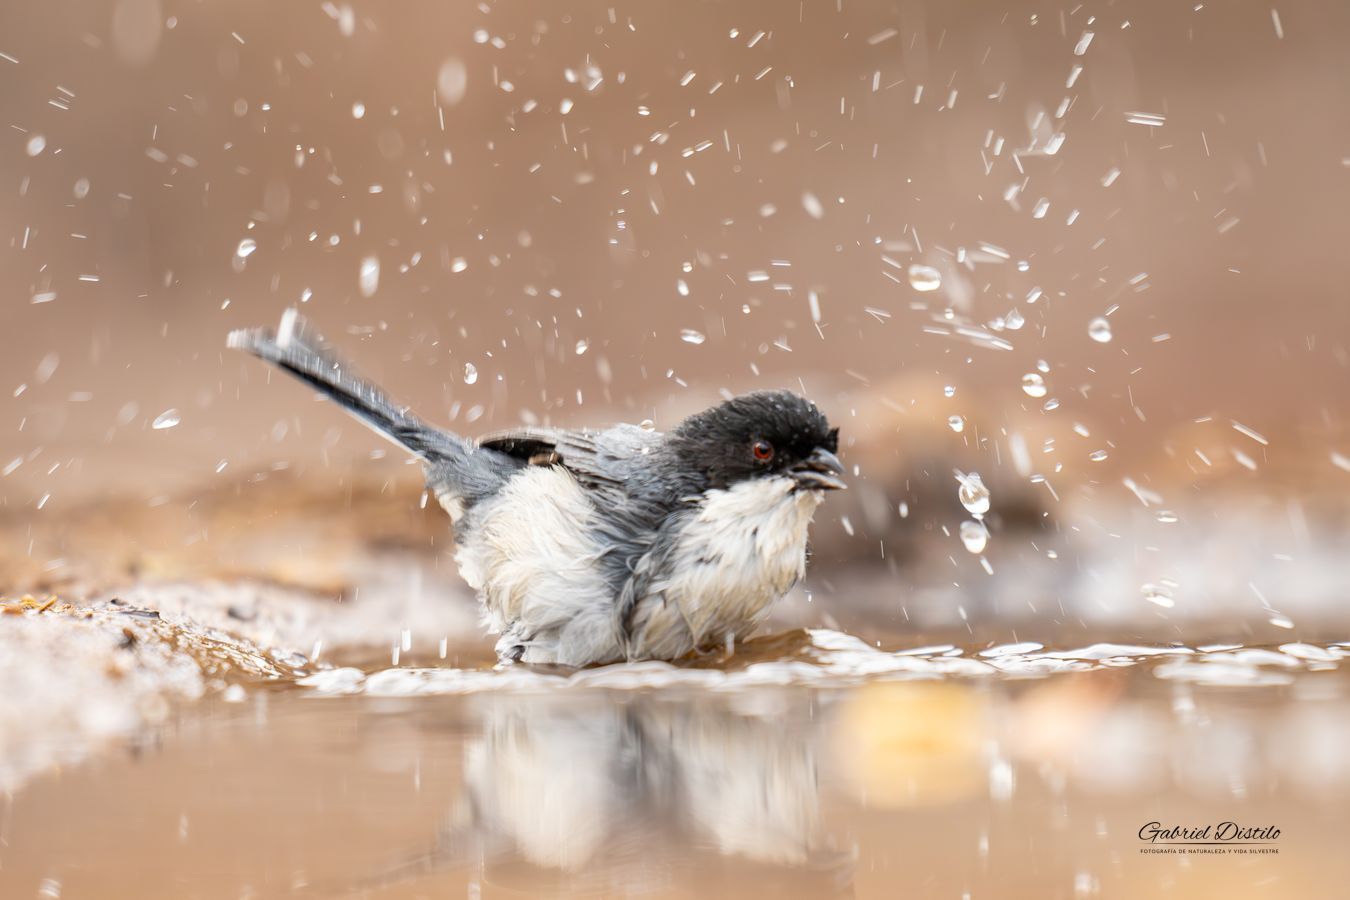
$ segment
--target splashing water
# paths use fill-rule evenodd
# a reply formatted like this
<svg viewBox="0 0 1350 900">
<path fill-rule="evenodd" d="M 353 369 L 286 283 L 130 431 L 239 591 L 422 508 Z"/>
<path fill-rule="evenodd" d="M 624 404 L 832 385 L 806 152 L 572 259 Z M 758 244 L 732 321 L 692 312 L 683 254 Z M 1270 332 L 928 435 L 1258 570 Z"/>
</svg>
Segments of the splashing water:
<svg viewBox="0 0 1350 900">
<path fill-rule="evenodd" d="M 817 196 L 810 192 L 805 192 L 802 197 L 803 206 L 808 215 L 815 219 L 821 219 L 824 215 L 824 209 L 823 205 Z"/>
<path fill-rule="evenodd" d="M 359 289 L 362 296 L 368 298 L 374 295 L 378 288 L 380 276 L 380 262 L 377 256 L 372 255 L 366 257 L 361 260 L 359 271 Z"/>
<path fill-rule="evenodd" d="M 982 649 L 979 660 L 948 644 L 894 651 L 881 650 L 851 635 L 822 629 L 806 632 L 810 642 L 787 657 L 758 657 L 742 670 L 724 671 L 718 668 L 679 666 L 664 662 L 625 663 L 567 673 L 541 672 L 518 666 L 502 669 L 396 668 L 368 673 L 354 668 L 327 669 L 300 678 L 298 684 L 320 695 L 404 696 L 496 692 L 524 693 L 547 688 L 582 690 L 589 688 L 639 691 L 682 686 L 722 692 L 788 684 L 840 685 L 865 680 L 931 680 L 935 678 L 986 678 L 1002 674 L 1022 678 L 1044 678 L 1063 673 L 1138 666 L 1150 668 L 1157 679 L 1246 686 L 1263 673 L 1275 672 L 1291 680 L 1288 673 L 1338 666 L 1350 651 L 1339 645 L 1285 644 L 1278 651 L 1229 645 L 1214 648 L 1103 643 L 1063 650 L 1046 650 L 1037 641 Z"/>
<path fill-rule="evenodd" d="M 920 292 L 930 292 L 938 290 L 941 286 L 941 273 L 933 267 L 915 264 L 908 267 L 908 278 L 912 288 Z"/>
<path fill-rule="evenodd" d="M 1159 127 L 1165 124 L 1166 120 L 1166 115 L 1140 111 L 1131 111 L 1125 113 L 1126 121 L 1132 124 L 1136 124 L 1154 127 Z"/>
<path fill-rule="evenodd" d="M 1022 376 L 1022 389 L 1024 393 L 1033 398 L 1041 398 L 1046 396 L 1047 392 L 1047 388 L 1041 375 L 1036 373 L 1028 373 Z"/>
<path fill-rule="evenodd" d="M 1175 602 L 1170 590 L 1165 586 L 1149 583 L 1141 586 L 1141 592 L 1144 600 L 1164 608 L 1173 608 Z"/>
<path fill-rule="evenodd" d="M 703 344 L 706 340 L 706 335 L 696 330 L 687 328 L 682 330 L 680 334 L 681 340 L 687 343 L 696 345 Z"/>
<path fill-rule="evenodd" d="M 958 472 L 957 479 L 959 483 L 958 498 L 964 508 L 975 517 L 979 518 L 988 513 L 991 507 L 991 494 L 978 473 L 962 474 Z"/>
<path fill-rule="evenodd" d="M 436 87 L 437 95 L 442 102 L 450 106 L 455 105 L 462 101 L 467 91 L 467 68 L 462 60 L 453 57 L 446 60 L 438 71 Z"/>
<path fill-rule="evenodd" d="M 973 554 L 980 554 L 986 549 L 989 533 L 983 522 L 974 520 L 966 520 L 961 523 L 959 529 L 960 537 L 967 551 Z"/>
</svg>

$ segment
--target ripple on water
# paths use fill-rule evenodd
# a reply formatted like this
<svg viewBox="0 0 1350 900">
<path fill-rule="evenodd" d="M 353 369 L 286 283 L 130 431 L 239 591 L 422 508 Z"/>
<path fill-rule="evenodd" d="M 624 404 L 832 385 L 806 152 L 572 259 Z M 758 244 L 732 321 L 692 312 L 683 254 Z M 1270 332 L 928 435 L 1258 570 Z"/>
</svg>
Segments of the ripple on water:
<svg viewBox="0 0 1350 900">
<path fill-rule="evenodd" d="M 490 669 L 394 668 L 368 673 L 355 668 L 330 669 L 307 676 L 297 683 L 322 695 L 411 696 L 433 694 L 468 694 L 493 691 L 521 693 L 576 689 L 642 690 L 683 687 L 709 691 L 735 691 L 767 686 L 845 686 L 868 680 L 906 680 L 956 678 L 1040 678 L 1059 673 L 1147 665 L 1158 679 L 1208 685 L 1261 686 L 1290 684 L 1297 673 L 1336 668 L 1348 651 L 1341 645 L 1285 644 L 1276 650 L 1223 644 L 1200 650 L 1184 646 L 1099 643 L 1074 649 L 1048 651 L 1034 641 L 983 648 L 974 659 L 952 644 L 894 651 L 883 650 L 842 632 L 821 629 L 808 631 L 800 641 L 787 647 L 779 658 L 756 660 L 739 668 L 677 665 L 654 661 L 605 666 L 570 672 L 513 666 Z"/>
<path fill-rule="evenodd" d="M 1256 687 L 1276 686 L 1292 684 L 1297 673 L 1334 669 L 1346 654 L 1342 647 L 1335 645 L 1325 647 L 1302 643 L 1282 644 L 1278 650 L 1222 646 L 1193 659 L 1161 665 L 1153 671 L 1156 678 L 1173 681 L 1181 681 L 1209 686 Z"/>
</svg>

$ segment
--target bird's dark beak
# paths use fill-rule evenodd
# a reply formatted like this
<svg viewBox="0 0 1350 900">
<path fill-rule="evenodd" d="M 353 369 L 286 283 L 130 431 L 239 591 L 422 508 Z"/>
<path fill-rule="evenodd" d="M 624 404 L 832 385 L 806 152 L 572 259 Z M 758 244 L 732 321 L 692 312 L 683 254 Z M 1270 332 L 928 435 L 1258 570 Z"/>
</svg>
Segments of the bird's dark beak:
<svg viewBox="0 0 1350 900">
<path fill-rule="evenodd" d="M 796 480 L 798 489 L 815 490 L 842 490 L 848 487 L 841 477 L 844 473 L 844 467 L 835 454 L 823 448 L 816 448 L 809 457 L 793 465 L 790 470 L 790 475 Z"/>
</svg>

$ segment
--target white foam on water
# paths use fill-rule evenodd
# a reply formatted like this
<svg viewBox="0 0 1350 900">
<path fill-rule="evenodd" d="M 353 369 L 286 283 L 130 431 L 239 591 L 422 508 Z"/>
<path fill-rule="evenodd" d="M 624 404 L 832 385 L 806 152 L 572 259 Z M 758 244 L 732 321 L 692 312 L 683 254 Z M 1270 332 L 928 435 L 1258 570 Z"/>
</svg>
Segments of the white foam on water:
<svg viewBox="0 0 1350 900">
<path fill-rule="evenodd" d="M 936 680 L 946 678 L 1043 678 L 1062 673 L 1153 664 L 1152 673 L 1160 679 L 1218 686 L 1265 686 L 1290 684 L 1295 673 L 1335 667 L 1348 653 L 1340 646 L 1289 643 L 1276 650 L 1215 644 L 1202 653 L 1190 647 L 1099 643 L 1076 649 L 1045 651 L 1039 642 L 1022 642 L 988 648 L 979 652 L 980 659 L 967 657 L 951 644 L 891 651 L 881 650 L 856 637 L 833 630 L 809 630 L 809 644 L 795 654 L 779 659 L 753 662 L 741 669 L 693 668 L 655 661 L 612 665 L 570 672 L 533 670 L 519 665 L 489 669 L 391 668 L 369 674 L 354 668 L 337 668 L 312 674 L 297 682 L 321 695 L 409 696 L 503 691 L 521 693 L 579 689 L 623 690 L 628 691 L 690 688 L 702 691 L 734 692 L 765 686 L 842 687 L 870 680 Z"/>
<path fill-rule="evenodd" d="M 1207 659 L 1203 661 L 1191 661 L 1171 662 L 1158 666 L 1154 671 L 1155 677 L 1166 680 L 1179 681 L 1209 686 L 1232 686 L 1236 687 L 1279 686 L 1291 684 L 1294 679 L 1291 674 L 1284 672 L 1273 672 L 1251 665 Z"/>
<path fill-rule="evenodd" d="M 1104 660 L 1119 657 L 1129 658 L 1171 654 L 1187 655 L 1196 652 L 1188 647 L 1126 645 L 1110 643 L 1097 643 L 1084 648 L 1049 652 L 1043 655 L 1050 658 L 1092 660 Z"/>
</svg>

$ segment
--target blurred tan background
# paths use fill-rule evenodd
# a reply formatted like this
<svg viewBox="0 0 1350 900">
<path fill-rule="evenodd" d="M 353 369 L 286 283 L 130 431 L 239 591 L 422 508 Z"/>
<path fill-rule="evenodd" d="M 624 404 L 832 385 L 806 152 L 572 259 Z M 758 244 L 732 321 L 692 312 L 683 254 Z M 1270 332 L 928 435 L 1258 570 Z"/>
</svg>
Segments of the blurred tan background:
<svg viewBox="0 0 1350 900">
<path fill-rule="evenodd" d="M 860 490 L 821 514 L 821 562 L 869 559 L 902 578 L 886 540 L 909 527 L 943 541 L 928 587 L 985 577 L 954 535 L 962 517 L 952 469 L 978 469 L 994 490 L 994 552 L 1002 515 L 1045 535 L 1002 544 L 1012 561 L 1059 559 L 1088 592 L 1122 581 L 1135 609 L 1139 582 L 1165 579 L 1179 595 L 1229 598 L 1264 614 L 1314 595 L 1334 605 L 1347 585 L 1341 570 L 1350 482 L 1347 202 L 1350 198 L 1350 7 L 1329 3 L 1013 2 L 463 3 L 259 3 L 57 0 L 0 9 L 0 196 L 0 329 L 0 505 L 30 532 L 100 495 L 189 509 L 197 492 L 286 469 L 338 490 L 344 476 L 410 479 L 405 463 L 361 427 L 222 347 L 228 329 L 267 323 L 297 304 L 370 374 L 426 415 L 471 434 L 528 420 L 580 425 L 652 417 L 662 428 L 727 392 L 773 385 L 805 389 L 841 424 Z M 1076 542 L 1093 542 L 1096 563 L 1066 562 Z M 1027 373 L 1042 375 L 1044 396 L 1023 390 Z"/>
</svg>

